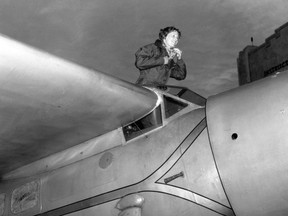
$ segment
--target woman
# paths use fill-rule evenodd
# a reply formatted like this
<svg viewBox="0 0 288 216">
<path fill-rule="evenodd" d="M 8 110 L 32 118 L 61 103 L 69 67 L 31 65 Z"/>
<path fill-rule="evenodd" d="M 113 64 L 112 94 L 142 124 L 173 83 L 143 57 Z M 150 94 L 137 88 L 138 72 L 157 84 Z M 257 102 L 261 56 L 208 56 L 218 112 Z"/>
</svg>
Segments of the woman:
<svg viewBox="0 0 288 216">
<path fill-rule="evenodd" d="M 177 80 L 181 80 L 185 79 L 186 75 L 186 66 L 182 58 L 182 52 L 179 48 L 175 48 L 178 43 L 181 36 L 181 32 L 175 27 L 171 26 L 160 30 L 159 37 L 155 42 L 142 47 L 135 53 L 136 59 L 135 65 L 140 71 L 140 75 L 135 84 L 141 85 L 154 86 L 160 86 L 165 85 L 168 81 L 169 77 L 175 78 Z"/>
</svg>

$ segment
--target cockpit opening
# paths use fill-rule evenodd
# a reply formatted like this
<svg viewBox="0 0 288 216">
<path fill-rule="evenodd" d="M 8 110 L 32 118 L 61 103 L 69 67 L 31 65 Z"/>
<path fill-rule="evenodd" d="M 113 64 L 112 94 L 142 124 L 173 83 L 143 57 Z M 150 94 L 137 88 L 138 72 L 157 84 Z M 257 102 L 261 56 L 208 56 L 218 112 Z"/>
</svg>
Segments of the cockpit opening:
<svg viewBox="0 0 288 216">
<path fill-rule="evenodd" d="M 142 135 L 163 125 L 163 122 L 161 110 L 161 106 L 163 106 L 162 112 L 164 112 L 163 118 L 167 119 L 179 112 L 188 106 L 189 102 L 201 106 L 205 106 L 206 102 L 205 98 L 190 90 L 188 88 L 175 86 L 163 86 L 166 87 L 162 90 L 168 93 L 179 98 L 183 99 L 185 100 L 178 100 L 174 97 L 170 97 L 166 94 L 163 94 L 162 98 L 164 103 L 162 103 L 150 113 L 144 117 L 123 127 L 123 133 L 126 141 L 128 141 L 141 135 Z M 187 103 L 184 102 L 186 99 Z"/>
</svg>

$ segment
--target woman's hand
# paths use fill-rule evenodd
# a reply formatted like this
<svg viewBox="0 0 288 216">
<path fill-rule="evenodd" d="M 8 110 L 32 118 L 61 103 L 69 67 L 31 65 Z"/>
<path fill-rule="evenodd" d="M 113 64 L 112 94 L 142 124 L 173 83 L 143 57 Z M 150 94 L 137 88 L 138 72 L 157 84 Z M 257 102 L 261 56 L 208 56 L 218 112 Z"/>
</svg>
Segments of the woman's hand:
<svg viewBox="0 0 288 216">
<path fill-rule="evenodd" d="M 173 52 L 174 54 L 173 58 L 175 55 L 176 55 L 178 59 L 181 59 L 182 55 L 182 51 L 178 48 L 173 48 Z"/>
</svg>

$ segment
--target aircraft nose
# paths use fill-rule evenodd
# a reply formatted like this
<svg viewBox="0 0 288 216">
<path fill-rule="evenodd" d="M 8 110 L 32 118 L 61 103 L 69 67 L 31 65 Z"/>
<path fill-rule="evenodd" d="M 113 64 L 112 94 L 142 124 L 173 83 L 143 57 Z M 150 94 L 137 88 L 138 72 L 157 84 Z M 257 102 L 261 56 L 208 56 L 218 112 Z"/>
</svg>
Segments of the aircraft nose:
<svg viewBox="0 0 288 216">
<path fill-rule="evenodd" d="M 255 215 L 253 216 L 287 215 L 288 209 L 285 200 L 288 200 L 288 194 L 282 189 L 287 187 L 288 178 L 287 173 L 288 161 L 287 157 L 288 147 L 288 119 L 287 113 L 288 101 L 287 96 L 288 88 L 287 84 L 288 78 L 288 72 L 283 72 L 276 76 L 272 76 L 228 92 L 208 98 L 206 107 L 207 119 L 211 144 L 219 172 L 229 198 L 237 215 Z"/>
</svg>

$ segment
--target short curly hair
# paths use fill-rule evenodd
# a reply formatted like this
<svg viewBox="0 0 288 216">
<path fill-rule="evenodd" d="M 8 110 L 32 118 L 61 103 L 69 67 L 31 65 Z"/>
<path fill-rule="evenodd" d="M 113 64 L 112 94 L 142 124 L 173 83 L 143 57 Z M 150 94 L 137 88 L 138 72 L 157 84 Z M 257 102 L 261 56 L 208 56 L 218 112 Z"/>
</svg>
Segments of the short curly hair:
<svg viewBox="0 0 288 216">
<path fill-rule="evenodd" d="M 170 26 L 163 29 L 160 29 L 159 35 L 159 39 L 162 41 L 164 40 L 169 33 L 174 31 L 178 32 L 179 38 L 181 37 L 181 33 L 179 29 L 178 29 L 173 26 Z"/>
</svg>

